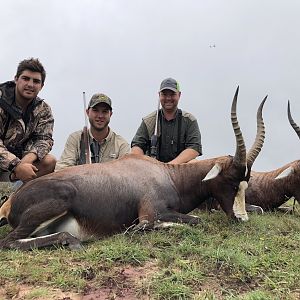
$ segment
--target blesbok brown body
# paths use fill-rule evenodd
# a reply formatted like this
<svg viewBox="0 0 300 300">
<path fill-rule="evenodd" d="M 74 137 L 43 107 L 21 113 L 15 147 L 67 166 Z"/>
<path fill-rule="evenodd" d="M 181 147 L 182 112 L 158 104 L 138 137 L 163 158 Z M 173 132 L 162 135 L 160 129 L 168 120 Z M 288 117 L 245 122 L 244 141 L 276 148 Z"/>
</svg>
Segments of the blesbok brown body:
<svg viewBox="0 0 300 300">
<path fill-rule="evenodd" d="M 252 171 L 248 186 L 246 193 L 246 201 L 248 204 L 260 206 L 264 210 L 272 210 L 277 208 L 286 202 L 289 198 L 294 197 L 299 201 L 300 197 L 300 160 L 296 160 L 278 169 L 268 172 L 258 172 Z M 292 118 L 289 103 L 288 104 L 288 120 L 300 139 L 300 130 L 299 128 Z"/>
<path fill-rule="evenodd" d="M 79 247 L 79 242 L 93 237 L 97 238 L 119 232 L 133 226 L 137 228 L 152 227 L 155 222 L 162 221 L 182 222 L 193 224 L 199 224 L 200 219 L 186 214 L 194 209 L 203 201 L 209 197 L 217 198 L 227 216 L 245 220 L 249 219 L 244 208 L 245 191 L 249 177 L 249 172 L 246 167 L 247 163 L 246 149 L 236 116 L 237 89 L 232 105 L 231 118 L 236 138 L 236 152 L 234 156 L 226 156 L 203 160 L 190 164 L 175 165 L 165 164 L 144 156 L 129 155 L 116 161 L 103 164 L 94 164 L 71 167 L 36 179 L 25 184 L 0 207 L 0 220 L 6 220 L 14 228 L 5 238 L 0 241 L 0 248 L 16 248 L 27 249 L 62 243 L 74 248 Z M 249 158 L 254 160 L 260 151 L 261 146 L 258 142 Z"/>
</svg>

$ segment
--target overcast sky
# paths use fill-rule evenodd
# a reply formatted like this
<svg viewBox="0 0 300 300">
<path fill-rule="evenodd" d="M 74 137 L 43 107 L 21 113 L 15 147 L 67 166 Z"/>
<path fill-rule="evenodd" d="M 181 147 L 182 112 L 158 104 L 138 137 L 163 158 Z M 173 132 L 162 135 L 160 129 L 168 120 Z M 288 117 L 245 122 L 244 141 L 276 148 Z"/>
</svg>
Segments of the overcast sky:
<svg viewBox="0 0 300 300">
<path fill-rule="evenodd" d="M 198 121 L 202 136 L 203 154 L 201 159 L 235 153 L 235 140 L 230 121 L 230 108 L 235 89 L 239 85 L 238 117 L 247 148 L 251 148 L 256 132 L 256 111 L 265 94 L 269 96 L 263 113 L 266 127 L 265 144 L 253 167 L 257 171 L 271 170 L 299 158 L 300 141 L 287 120 L 287 101 L 290 100 L 293 118 L 300 126 L 300 87 L 299 83 L 300 59 L 300 41 L 299 37 L 300 19 L 300 1 L 256 0 L 249 1 L 233 0 L 153 0 L 149 1 L 135 0 L 11 0 L 1 2 L 0 26 L 1 30 L 0 73 L 0 82 L 13 79 L 19 62 L 25 58 L 38 57 L 47 71 L 46 83 L 40 94 L 52 108 L 55 119 L 53 154 L 59 159 L 68 135 L 84 126 L 82 91 L 86 91 L 87 102 L 94 92 L 102 92 L 111 97 L 113 104 L 113 114 L 110 125 L 113 130 L 120 134 L 130 142 L 144 116 L 156 109 L 158 98 L 157 92 L 161 81 L 168 76 L 179 80 L 182 92 L 180 108 L 194 114 Z"/>
</svg>

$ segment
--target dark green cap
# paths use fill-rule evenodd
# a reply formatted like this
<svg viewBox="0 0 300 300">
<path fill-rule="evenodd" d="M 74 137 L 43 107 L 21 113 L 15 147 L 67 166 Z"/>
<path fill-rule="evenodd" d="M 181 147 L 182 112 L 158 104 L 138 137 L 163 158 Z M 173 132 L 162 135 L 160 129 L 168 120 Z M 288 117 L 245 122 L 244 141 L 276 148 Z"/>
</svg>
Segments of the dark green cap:
<svg viewBox="0 0 300 300">
<path fill-rule="evenodd" d="M 100 103 L 105 103 L 110 106 L 110 109 L 112 109 L 112 103 L 110 98 L 104 94 L 100 93 L 96 93 L 98 94 L 94 94 L 90 100 L 88 107 L 89 108 L 93 107 Z"/>
<path fill-rule="evenodd" d="M 175 92 L 180 92 L 180 88 L 178 83 L 175 79 L 171 78 L 167 78 L 162 81 L 160 86 L 160 90 L 159 90 L 160 92 L 164 90 L 171 90 Z"/>
</svg>

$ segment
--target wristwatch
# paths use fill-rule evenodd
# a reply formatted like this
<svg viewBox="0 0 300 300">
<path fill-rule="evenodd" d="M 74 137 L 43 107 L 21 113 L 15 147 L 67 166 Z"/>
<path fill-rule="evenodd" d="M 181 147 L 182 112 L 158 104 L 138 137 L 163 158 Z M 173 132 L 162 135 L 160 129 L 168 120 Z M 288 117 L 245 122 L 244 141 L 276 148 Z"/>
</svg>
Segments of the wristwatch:
<svg viewBox="0 0 300 300">
<path fill-rule="evenodd" d="M 21 161 L 17 156 L 16 158 L 11 161 L 8 167 L 8 171 L 13 172 L 16 167 Z"/>
</svg>

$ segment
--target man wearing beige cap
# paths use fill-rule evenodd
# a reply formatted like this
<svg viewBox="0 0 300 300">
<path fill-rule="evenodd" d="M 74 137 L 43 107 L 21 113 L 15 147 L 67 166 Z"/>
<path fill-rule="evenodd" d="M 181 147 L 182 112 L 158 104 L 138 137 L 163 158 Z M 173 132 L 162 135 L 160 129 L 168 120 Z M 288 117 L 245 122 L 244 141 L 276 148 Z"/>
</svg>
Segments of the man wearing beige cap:
<svg viewBox="0 0 300 300">
<path fill-rule="evenodd" d="M 110 119 L 112 115 L 112 103 L 110 98 L 104 94 L 98 93 L 99 94 L 94 94 L 90 100 L 86 113 L 88 117 L 90 125 L 89 134 L 89 139 L 91 159 L 91 163 L 102 163 L 117 159 L 130 152 L 130 147 L 124 138 L 112 131 L 109 125 Z M 83 130 L 79 130 L 71 134 L 68 138 L 63 152 L 60 159 L 56 165 L 55 171 L 63 169 L 67 167 L 87 163 L 85 157 Z"/>
<path fill-rule="evenodd" d="M 140 154 L 146 154 L 155 157 L 160 161 L 175 164 L 186 163 L 200 155 L 202 155 L 201 136 L 196 118 L 191 114 L 178 109 L 178 103 L 180 99 L 181 93 L 178 82 L 172 78 L 167 78 L 161 82 L 159 93 L 159 99 L 162 108 L 150 114 L 142 119 L 142 122 L 135 135 L 131 144 L 131 153 Z M 155 156 L 151 153 L 153 148 L 155 148 Z M 154 134 L 156 143 L 152 145 Z"/>
</svg>

